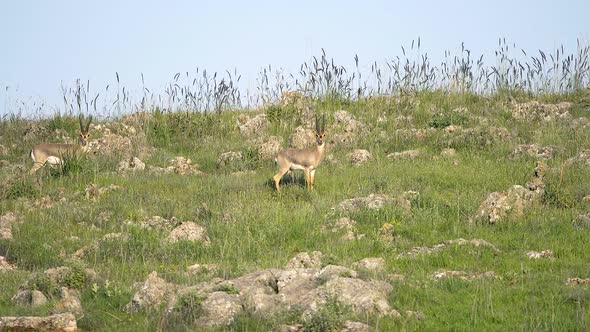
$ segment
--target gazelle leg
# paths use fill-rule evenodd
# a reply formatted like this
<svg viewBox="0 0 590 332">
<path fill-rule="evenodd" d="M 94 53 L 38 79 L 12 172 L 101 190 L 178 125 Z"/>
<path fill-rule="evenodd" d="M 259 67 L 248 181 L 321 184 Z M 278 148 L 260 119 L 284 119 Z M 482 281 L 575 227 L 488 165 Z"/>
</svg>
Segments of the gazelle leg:
<svg viewBox="0 0 590 332">
<path fill-rule="evenodd" d="M 45 164 L 44 162 L 35 162 L 33 166 L 29 172 L 30 175 L 33 175 L 38 169 L 42 168 Z"/>
<path fill-rule="evenodd" d="M 311 185 L 311 189 L 314 190 L 315 174 L 315 169 L 311 171 L 310 174 Z"/>
<path fill-rule="evenodd" d="M 309 189 L 311 184 L 310 182 L 311 182 L 310 170 L 309 169 L 305 169 L 304 172 L 305 172 L 305 176 L 306 188 Z"/>
<path fill-rule="evenodd" d="M 275 183 L 275 187 L 278 192 L 280 192 L 280 188 L 279 183 L 281 179 L 289 170 L 290 169 L 279 169 L 278 173 L 272 177 Z"/>
</svg>

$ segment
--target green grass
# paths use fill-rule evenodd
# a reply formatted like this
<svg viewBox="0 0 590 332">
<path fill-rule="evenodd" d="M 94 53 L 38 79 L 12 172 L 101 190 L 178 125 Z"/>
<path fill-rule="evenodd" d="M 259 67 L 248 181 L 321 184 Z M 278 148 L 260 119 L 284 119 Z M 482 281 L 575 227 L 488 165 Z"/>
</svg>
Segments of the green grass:
<svg viewBox="0 0 590 332">
<path fill-rule="evenodd" d="M 72 264 L 69 258 L 76 250 L 114 232 L 129 232 L 129 239 L 109 241 L 83 259 L 82 264 L 97 271 L 99 280 L 89 281 L 77 272 L 67 282 L 81 290 L 85 316 L 77 322 L 82 329 L 97 331 L 122 330 L 153 331 L 163 327 L 172 330 L 190 330 L 201 299 L 189 296 L 165 319 L 163 308 L 129 315 L 122 310 L 134 293 L 132 286 L 153 271 L 172 283 L 187 284 L 196 282 L 185 274 L 188 265 L 214 263 L 220 268 L 214 275 L 227 278 L 264 268 L 281 267 L 299 251 L 321 250 L 331 263 L 347 266 L 365 257 L 384 257 L 387 270 L 376 277 L 386 279 L 389 273 L 403 274 L 405 281 L 396 281 L 389 302 L 400 311 L 422 311 L 427 318 L 423 321 L 371 316 L 357 317 L 336 302 L 304 322 L 293 312 L 280 317 L 262 318 L 243 314 L 228 329 L 246 331 L 273 329 L 283 323 L 302 323 L 310 330 L 336 330 L 346 319 L 358 319 L 382 331 L 397 330 L 587 330 L 590 318 L 590 288 L 565 286 L 568 277 L 590 277 L 588 266 L 590 229 L 573 226 L 576 215 L 589 212 L 590 204 L 581 198 L 590 194 L 590 168 L 586 165 L 564 166 L 564 161 L 590 146 L 589 129 L 571 129 L 567 123 L 516 122 L 510 115 L 502 98 L 428 92 L 394 104 L 384 97 L 357 101 L 317 101 L 317 109 L 327 113 L 328 127 L 334 111 L 343 108 L 371 129 L 352 147 L 334 147 L 331 151 L 341 165 L 323 164 L 316 173 L 316 191 L 307 192 L 298 173 L 294 183 L 285 183 L 281 194 L 276 193 L 270 181 L 276 169 L 272 162 L 258 159 L 252 146 L 235 127 L 238 112 L 200 114 L 152 112 L 152 119 L 141 127 L 155 153 L 143 160 L 147 165 L 165 166 L 170 158 L 181 155 L 192 159 L 206 175 L 153 175 L 146 172 L 126 176 L 116 175 L 116 165 L 123 157 L 119 155 L 90 155 L 73 161 L 65 171 L 43 169 L 33 178 L 10 167 L 0 168 L 0 215 L 13 210 L 24 222 L 13 226 L 13 241 L 0 241 L 0 254 L 19 267 L 17 271 L 0 273 L 0 312 L 4 315 L 47 315 L 47 308 L 19 308 L 9 300 L 26 280 L 48 268 Z M 529 157 L 509 158 L 514 147 L 525 142 L 559 146 L 558 154 L 547 163 L 556 170 L 546 175 L 546 193 L 541 202 L 527 209 L 522 217 L 510 217 L 496 225 L 474 224 L 467 222 L 490 192 L 506 190 L 514 184 L 523 185 L 532 178 L 535 160 Z M 359 211 L 350 215 L 366 238 L 348 242 L 321 230 L 325 223 L 341 215 L 330 210 L 344 199 L 378 193 L 395 196 L 412 189 L 420 193 L 409 213 L 393 205 L 377 211 Z M 196 221 L 207 229 L 212 244 L 161 244 L 167 233 L 127 226 L 124 220 L 138 220 L 156 215 Z M 513 137 L 508 140 L 490 140 L 486 131 L 451 142 L 441 129 L 450 124 L 471 128 L 479 126 L 477 115 L 488 119 L 486 127 L 506 127 Z M 455 238 L 485 239 L 501 249 L 499 253 L 484 247 L 455 246 L 432 255 L 395 259 L 415 246 L 431 246 Z M 277 107 L 266 110 L 272 117 L 269 132 L 286 140 L 297 125 L 290 110 Z M 432 279 L 431 275 L 439 269 L 479 272 L 494 271 L 497 278 L 469 281 Z M 429 139 L 396 137 L 395 129 L 404 127 L 393 120 L 400 115 L 413 115 L 408 128 L 438 128 Z M 67 199 L 47 209 L 29 209 L 23 202 L 46 196 L 58 196 L 61 191 Z M 7 146 L 18 141 L 17 135 L 25 120 L 13 119 L 0 123 Z M 96 201 L 85 200 L 84 191 L 90 182 L 102 187 L 117 183 L 122 188 L 103 195 Z M 370 150 L 375 159 L 359 167 L 350 164 L 345 157 L 353 147 Z M 215 165 L 219 154 L 229 151 L 242 151 L 246 160 L 225 168 Z M 413 148 L 424 151 L 416 160 L 389 160 L 385 153 Z M 16 147 L 5 159 L 30 169 L 26 147 Z M 53 119 L 41 123 L 49 128 L 74 127 L 76 118 L 58 115 Z M 525 255 L 528 250 L 553 249 L 555 260 L 530 260 Z M 379 239 L 379 229 L 386 223 L 394 223 L 395 239 L 389 244 Z M 590 116 L 576 104 L 576 95 L 555 96 L 553 101 L 573 100 L 577 116 Z M 442 148 L 457 148 L 457 157 L 446 159 L 438 156 Z M 452 110 L 465 106 L 467 114 L 455 115 Z M 231 175 L 233 171 L 254 170 L 252 174 Z M 199 212 L 203 202 L 207 204 L 211 214 Z M 386 115 L 386 123 L 376 122 L 380 115 Z M 223 289 L 232 295 L 237 290 Z"/>
</svg>

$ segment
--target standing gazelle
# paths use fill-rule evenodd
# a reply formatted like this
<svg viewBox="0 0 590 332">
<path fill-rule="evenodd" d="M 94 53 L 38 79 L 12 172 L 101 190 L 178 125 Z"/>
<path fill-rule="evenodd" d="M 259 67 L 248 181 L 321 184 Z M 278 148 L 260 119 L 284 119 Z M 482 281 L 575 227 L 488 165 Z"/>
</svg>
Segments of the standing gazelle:
<svg viewBox="0 0 590 332">
<path fill-rule="evenodd" d="M 92 120 L 92 116 L 90 116 L 88 122 L 84 128 L 82 115 L 79 116 L 80 127 L 79 140 L 78 144 L 69 144 L 49 143 L 39 144 L 32 149 L 30 154 L 34 164 L 29 173 L 34 174 L 39 169 L 43 167 L 47 162 L 51 165 L 57 165 L 63 163 L 63 156 L 72 156 L 80 150 L 85 153 L 88 149 L 89 127 Z"/>
<path fill-rule="evenodd" d="M 282 177 L 288 172 L 294 170 L 304 170 L 306 184 L 306 188 L 314 190 L 313 189 L 315 177 L 315 172 L 323 157 L 325 149 L 325 115 L 323 115 L 321 128 L 320 128 L 318 116 L 316 114 L 316 127 L 315 134 L 317 146 L 313 148 L 303 149 L 288 149 L 279 153 L 275 159 L 275 161 L 278 166 L 278 173 L 272 177 L 275 184 L 276 190 L 280 192 L 280 188 L 279 183 Z"/>
</svg>

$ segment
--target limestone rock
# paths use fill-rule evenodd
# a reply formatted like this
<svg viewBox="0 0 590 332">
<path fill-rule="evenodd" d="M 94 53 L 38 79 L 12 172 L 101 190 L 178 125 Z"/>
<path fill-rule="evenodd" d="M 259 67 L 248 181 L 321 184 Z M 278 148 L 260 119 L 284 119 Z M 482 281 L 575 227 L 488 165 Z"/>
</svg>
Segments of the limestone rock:
<svg viewBox="0 0 590 332">
<path fill-rule="evenodd" d="M 142 171 L 144 170 L 146 166 L 144 162 L 142 162 L 139 158 L 135 157 L 131 157 L 128 159 L 122 160 L 118 165 L 118 172 L 124 174 L 129 173 L 133 173 L 138 171 Z"/>
<path fill-rule="evenodd" d="M 175 286 L 158 277 L 157 272 L 154 271 L 148 275 L 148 277 L 144 283 L 142 283 L 140 288 L 134 295 L 130 303 L 127 304 L 124 308 L 126 312 L 132 313 L 152 307 L 158 306 L 170 297 L 175 288 Z"/>
<path fill-rule="evenodd" d="M 373 158 L 370 152 L 364 149 L 356 149 L 348 155 L 350 162 L 357 165 L 364 163 L 373 159 Z"/>
<path fill-rule="evenodd" d="M 0 317 L 0 331 L 40 331 L 63 332 L 70 332 L 77 331 L 77 322 L 75 316 L 70 313 L 63 313 L 65 314 L 60 314 L 43 317 Z"/>
<path fill-rule="evenodd" d="M 398 152 L 394 152 L 387 155 L 388 158 L 396 160 L 401 160 L 399 159 L 406 160 L 411 160 L 415 159 L 420 156 L 421 153 L 420 150 L 405 150 L 407 151 Z"/>
<path fill-rule="evenodd" d="M 167 242 L 171 243 L 175 243 L 181 241 L 185 241 L 200 242 L 209 245 L 210 241 L 205 228 L 193 222 L 184 222 L 179 226 L 174 229 L 167 238 Z"/>
<path fill-rule="evenodd" d="M 314 251 L 311 255 L 309 253 L 305 252 L 300 253 L 293 258 L 286 264 L 285 268 L 287 269 L 320 267 L 321 265 L 322 253 L 318 251 Z"/>
<path fill-rule="evenodd" d="M 378 257 L 376 258 L 366 258 L 359 261 L 353 264 L 353 267 L 357 269 L 361 269 L 366 270 L 370 272 L 381 272 L 385 270 L 385 260 L 382 258 Z"/>
<path fill-rule="evenodd" d="M 316 146 L 316 139 L 314 130 L 305 128 L 298 126 L 295 130 L 291 135 L 288 140 L 289 144 L 289 147 L 297 149 L 311 148 Z"/>
<path fill-rule="evenodd" d="M 241 152 L 239 151 L 229 151 L 221 154 L 217 160 L 217 165 L 218 167 L 222 167 L 233 163 L 237 161 L 241 161 L 243 160 L 243 156 Z"/>
<path fill-rule="evenodd" d="M 270 124 L 269 120 L 267 119 L 266 114 L 259 114 L 252 118 L 250 118 L 246 115 L 238 119 L 238 126 L 241 134 L 247 137 L 254 137 L 262 135 L 267 129 Z"/>
</svg>

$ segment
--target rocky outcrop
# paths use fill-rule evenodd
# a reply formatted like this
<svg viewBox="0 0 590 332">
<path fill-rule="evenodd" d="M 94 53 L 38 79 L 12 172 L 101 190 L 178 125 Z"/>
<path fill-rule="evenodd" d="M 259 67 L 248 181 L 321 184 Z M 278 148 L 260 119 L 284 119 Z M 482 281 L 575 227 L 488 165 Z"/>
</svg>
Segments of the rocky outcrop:
<svg viewBox="0 0 590 332">
<path fill-rule="evenodd" d="M 242 161 L 244 158 L 242 152 L 236 151 L 229 151 L 223 153 L 218 157 L 217 162 L 217 167 L 221 167 L 232 164 L 233 163 Z"/>
<path fill-rule="evenodd" d="M 160 167 L 150 166 L 149 169 L 150 172 L 158 174 L 167 174 L 190 175 L 200 175 L 205 174 L 199 170 L 200 165 L 192 163 L 192 159 L 181 156 L 179 156 L 169 161 L 169 166 L 165 167 Z"/>
<path fill-rule="evenodd" d="M 334 145 L 349 146 L 357 142 L 362 135 L 366 134 L 367 130 L 367 126 L 358 120 L 351 114 L 343 110 L 340 110 L 335 113 L 334 118 L 335 121 L 329 132 L 332 133 L 329 138 L 329 143 Z"/>
<path fill-rule="evenodd" d="M 12 226 L 15 224 L 19 223 L 19 218 L 12 211 L 0 216 L 0 240 L 10 240 L 13 238 L 12 231 Z"/>
<path fill-rule="evenodd" d="M 316 140 L 315 133 L 312 129 L 308 129 L 300 126 L 295 129 L 295 130 L 288 139 L 289 147 L 297 149 L 311 148 L 316 146 Z"/>
<path fill-rule="evenodd" d="M 265 133 L 270 123 L 265 114 L 260 114 L 255 116 L 251 118 L 245 114 L 241 114 L 241 115 L 238 119 L 238 127 L 241 134 L 249 138 L 256 137 L 260 136 Z"/>
<path fill-rule="evenodd" d="M 205 228 L 193 222 L 184 222 L 179 226 L 174 229 L 167 238 L 166 241 L 169 243 L 175 243 L 181 241 L 200 242 L 204 244 L 209 244 L 210 242 L 207 232 Z"/>
<path fill-rule="evenodd" d="M 130 158 L 122 160 L 118 165 L 117 169 L 118 173 L 123 174 L 134 173 L 139 171 L 143 171 L 146 167 L 145 163 L 140 160 L 139 158 L 135 157 L 130 157 Z"/>
<path fill-rule="evenodd" d="M 130 313 L 137 312 L 141 310 L 159 305 L 164 301 L 170 297 L 176 288 L 176 286 L 167 282 L 162 278 L 158 277 L 157 272 L 154 271 L 148 275 L 148 277 L 144 283 L 137 285 L 138 290 L 134 295 L 130 303 L 125 306 L 124 310 Z"/>
<path fill-rule="evenodd" d="M 540 199 L 544 193 L 544 187 L 543 178 L 548 169 L 547 165 L 543 161 L 538 161 L 534 173 L 534 179 L 525 185 L 527 186 L 514 185 L 505 192 L 492 192 L 487 197 L 480 205 L 477 212 L 470 220 L 471 223 L 476 222 L 486 222 L 494 224 L 504 219 L 509 215 L 522 216 L 524 212 L 524 209 Z"/>
<path fill-rule="evenodd" d="M 552 159 L 554 155 L 558 148 L 554 146 L 542 146 L 539 144 L 520 144 L 512 151 L 511 157 L 527 156 L 539 159 L 546 159 L 544 160 Z"/>
<path fill-rule="evenodd" d="M 437 253 L 452 246 L 466 246 L 468 245 L 477 248 L 481 247 L 490 249 L 496 252 L 500 251 L 496 246 L 482 239 L 476 239 L 468 240 L 461 238 L 452 240 L 448 240 L 430 247 L 426 246 L 421 246 L 412 248 L 409 252 L 403 253 L 398 254 L 397 258 L 410 258 L 422 255 L 427 255 Z"/>
<path fill-rule="evenodd" d="M 421 154 L 420 150 L 405 150 L 407 151 L 395 152 L 391 153 L 386 156 L 389 158 L 395 160 L 411 160 L 415 159 L 421 155 Z"/>
<path fill-rule="evenodd" d="M 352 164 L 359 165 L 364 163 L 373 159 L 372 155 L 371 154 L 368 150 L 362 149 L 356 149 L 347 155 L 349 159 Z"/>
<path fill-rule="evenodd" d="M 513 118 L 522 121 L 538 120 L 547 122 L 559 120 L 566 120 L 571 118 L 569 111 L 573 103 L 568 102 L 563 102 L 556 104 L 544 104 L 537 101 L 531 101 L 524 103 L 514 104 L 511 110 Z"/>
<path fill-rule="evenodd" d="M 361 315 L 372 314 L 399 317 L 399 313 L 389 305 L 387 298 L 394 288 L 386 282 L 374 280 L 359 279 L 356 271 L 340 266 L 330 265 L 320 268 L 321 252 L 300 253 L 287 264 L 285 269 L 269 269 L 256 271 L 228 280 L 215 279 L 210 282 L 202 282 L 192 286 L 180 287 L 169 283 L 158 277 L 155 272 L 151 273 L 125 309 L 130 312 L 147 309 L 167 303 L 167 312 L 172 314 L 188 302 L 186 297 L 197 299 L 193 303 L 198 303 L 198 310 L 190 309 L 199 314 L 193 323 L 201 327 L 226 326 L 232 322 L 236 316 L 243 313 L 266 317 L 291 311 L 296 308 L 302 312 L 302 317 L 307 317 L 325 306 L 330 299 L 351 307 L 354 312 Z"/>
<path fill-rule="evenodd" d="M 351 198 L 343 201 L 338 204 L 336 210 L 343 212 L 356 212 L 365 209 L 380 209 L 386 206 L 393 205 L 399 206 L 408 212 L 411 208 L 411 200 L 414 196 L 407 193 L 395 198 L 385 194 L 371 194 L 366 197 Z"/>
<path fill-rule="evenodd" d="M 0 331 L 33 331 L 56 332 L 70 332 L 77 331 L 77 324 L 76 317 L 70 313 L 66 313 L 62 314 L 58 314 L 44 317 L 0 317 Z"/>
</svg>

